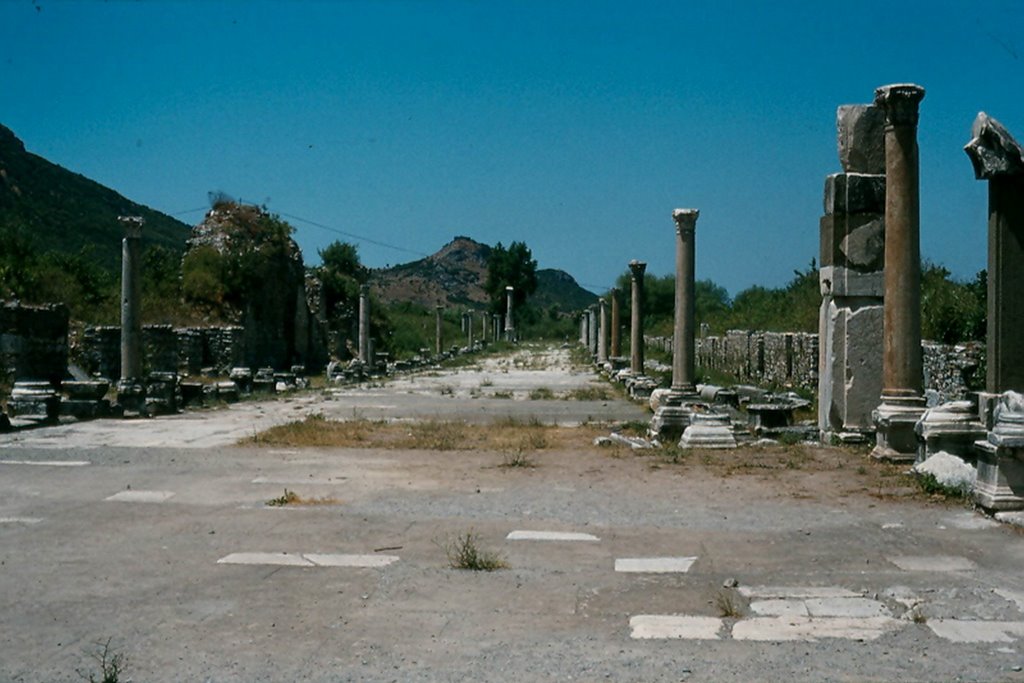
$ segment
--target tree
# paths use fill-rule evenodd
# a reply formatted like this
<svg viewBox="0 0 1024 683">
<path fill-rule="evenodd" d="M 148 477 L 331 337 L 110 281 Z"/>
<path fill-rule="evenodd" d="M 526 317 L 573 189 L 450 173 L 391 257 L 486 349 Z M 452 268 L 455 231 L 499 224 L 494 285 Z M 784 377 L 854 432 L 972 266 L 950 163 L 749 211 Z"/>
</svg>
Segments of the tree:
<svg viewBox="0 0 1024 683">
<path fill-rule="evenodd" d="M 491 311 L 504 314 L 506 302 L 506 286 L 513 286 L 513 307 L 518 310 L 537 289 L 537 262 L 532 257 L 532 253 L 525 243 L 514 241 L 506 248 L 499 242 L 491 251 L 488 261 L 488 270 L 485 289 L 491 300 Z"/>
</svg>

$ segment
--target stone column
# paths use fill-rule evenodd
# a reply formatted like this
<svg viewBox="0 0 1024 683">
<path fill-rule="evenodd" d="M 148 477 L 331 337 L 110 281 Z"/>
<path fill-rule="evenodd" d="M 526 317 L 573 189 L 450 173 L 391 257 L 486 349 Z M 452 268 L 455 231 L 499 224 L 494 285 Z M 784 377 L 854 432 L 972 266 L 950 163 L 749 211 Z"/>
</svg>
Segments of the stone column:
<svg viewBox="0 0 1024 683">
<path fill-rule="evenodd" d="M 493 338 L 496 342 L 500 340 L 501 336 L 501 315 L 497 313 L 492 315 L 492 328 Z"/>
<path fill-rule="evenodd" d="M 436 337 L 435 352 L 437 355 L 441 355 L 444 349 L 443 342 L 443 312 L 444 308 L 442 305 L 438 304 L 435 309 L 435 339 Z"/>
<path fill-rule="evenodd" d="M 141 281 L 140 272 L 142 255 L 141 241 L 144 218 L 136 216 L 120 216 L 119 219 L 126 233 L 122 241 L 121 345 L 121 368 L 119 381 L 117 386 L 118 402 L 126 415 L 145 415 L 145 392 L 143 376 L 141 301 Z"/>
<path fill-rule="evenodd" d="M 480 335 L 480 341 L 486 345 L 487 339 L 488 316 L 486 311 L 480 313 L 481 326 Z"/>
<path fill-rule="evenodd" d="M 592 360 L 596 360 L 597 353 L 599 326 L 597 311 L 597 304 L 593 304 L 588 308 L 589 328 L 589 334 L 587 348 Z"/>
<path fill-rule="evenodd" d="M 964 148 L 973 163 L 976 178 L 989 180 L 988 234 L 987 351 L 986 392 L 996 394 L 1011 390 L 1019 392 L 1024 391 L 1024 272 L 1024 149 L 998 121 L 980 112 L 972 127 L 973 140 Z"/>
<path fill-rule="evenodd" d="M 642 308 L 644 276 L 647 263 L 633 260 L 629 264 L 631 275 L 631 371 L 634 376 L 644 375 L 644 357 L 642 319 L 643 312 Z"/>
<path fill-rule="evenodd" d="M 608 361 L 608 309 L 606 300 L 603 298 L 599 298 L 599 326 L 597 350 L 597 361 L 600 365 Z"/>
<path fill-rule="evenodd" d="M 919 168 L 917 138 L 918 106 L 925 93 L 922 87 L 911 84 L 895 84 L 876 89 L 875 104 L 883 109 L 886 117 L 885 126 L 886 172 L 883 356 L 883 386 L 881 403 L 875 412 L 876 434 L 875 457 L 896 460 L 914 459 L 916 452 L 916 438 L 913 428 L 924 411 L 920 297 L 919 193 Z"/>
<path fill-rule="evenodd" d="M 671 388 L 673 393 L 688 394 L 695 394 L 695 340 L 696 336 L 695 307 L 695 225 L 700 212 L 695 209 L 676 209 L 673 214 L 676 230 L 676 256 L 675 301 L 673 344 L 673 367 Z"/>
<path fill-rule="evenodd" d="M 611 320 L 610 343 L 610 357 L 617 358 L 621 356 L 621 324 L 620 293 L 618 288 L 612 288 L 610 293 L 611 301 Z"/>
<path fill-rule="evenodd" d="M 363 363 L 371 363 L 369 346 L 370 318 L 369 285 L 363 284 L 359 290 L 359 309 L 358 348 L 359 358 Z"/>
<path fill-rule="evenodd" d="M 467 347 L 472 350 L 474 342 L 474 332 L 473 325 L 474 323 L 472 310 L 468 310 L 466 314 Z"/>
<path fill-rule="evenodd" d="M 515 331 L 513 319 L 513 296 L 514 288 L 510 285 L 506 287 L 506 303 L 505 326 L 505 335 L 507 341 L 514 341 L 515 337 Z"/>
</svg>

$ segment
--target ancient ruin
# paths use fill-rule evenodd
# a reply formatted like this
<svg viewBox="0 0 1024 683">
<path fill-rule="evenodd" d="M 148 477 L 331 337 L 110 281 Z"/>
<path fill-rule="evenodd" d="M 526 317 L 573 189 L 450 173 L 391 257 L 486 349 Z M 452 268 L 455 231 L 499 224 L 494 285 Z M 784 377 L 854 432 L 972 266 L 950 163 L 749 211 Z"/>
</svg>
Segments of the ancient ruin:
<svg viewBox="0 0 1024 683">
<path fill-rule="evenodd" d="M 635 260 L 629 262 L 631 277 L 631 329 L 630 346 L 631 356 L 630 371 L 635 376 L 644 375 L 643 321 L 643 280 L 647 263 Z"/>
</svg>

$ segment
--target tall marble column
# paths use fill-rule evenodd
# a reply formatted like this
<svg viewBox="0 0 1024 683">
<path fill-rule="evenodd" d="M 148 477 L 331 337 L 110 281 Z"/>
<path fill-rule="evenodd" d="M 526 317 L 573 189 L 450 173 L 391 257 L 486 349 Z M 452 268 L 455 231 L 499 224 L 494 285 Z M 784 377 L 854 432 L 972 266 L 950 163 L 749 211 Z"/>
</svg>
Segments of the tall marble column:
<svg viewBox="0 0 1024 683">
<path fill-rule="evenodd" d="M 616 288 L 612 288 L 610 293 L 611 301 L 611 320 L 610 343 L 610 357 L 617 358 L 621 356 L 621 321 L 620 298 L 620 291 Z"/>
<path fill-rule="evenodd" d="M 595 304 L 590 306 L 588 310 L 589 321 L 589 329 L 588 350 L 592 360 L 596 359 L 598 348 L 599 326 L 597 311 L 598 306 Z"/>
<path fill-rule="evenodd" d="M 637 376 L 644 374 L 644 357 L 642 320 L 643 314 L 643 295 L 644 275 L 647 263 L 633 259 L 629 264 L 631 275 L 631 373 Z"/>
<path fill-rule="evenodd" d="M 474 322 L 472 310 L 467 310 L 466 315 L 467 347 L 472 350 L 474 342 L 474 330 L 473 326 Z"/>
<path fill-rule="evenodd" d="M 125 232 L 122 242 L 121 345 L 121 371 L 117 387 L 119 404 L 127 414 L 145 414 L 145 386 L 142 381 L 143 376 L 141 301 L 141 279 L 140 272 L 142 255 L 141 242 L 144 219 L 138 216 L 119 216 Z"/>
<path fill-rule="evenodd" d="M 435 309 L 435 337 L 436 341 L 435 346 L 435 352 L 438 356 L 443 353 L 443 312 L 444 308 L 442 305 L 438 304 Z"/>
<path fill-rule="evenodd" d="M 876 89 L 875 104 L 885 112 L 885 146 L 886 168 L 884 303 L 883 344 L 883 386 L 881 402 L 874 414 L 876 426 L 876 446 L 872 455 L 891 460 L 912 460 L 916 454 L 916 438 L 914 426 L 924 411 L 921 335 L 920 287 L 919 165 L 917 139 L 918 107 L 926 91 L 915 84 L 894 84 Z"/>
<path fill-rule="evenodd" d="M 513 319 L 513 296 L 514 288 L 510 285 L 506 287 L 506 303 L 505 328 L 504 328 L 506 340 L 512 342 L 515 338 L 515 331 Z"/>
<path fill-rule="evenodd" d="M 674 332 L 673 333 L 673 368 L 671 389 L 673 393 L 690 394 L 695 393 L 695 346 L 696 340 L 695 303 L 695 225 L 700 212 L 696 209 L 676 209 L 673 213 L 676 231 L 676 260 Z"/>
<path fill-rule="evenodd" d="M 370 331 L 370 316 L 369 285 L 362 284 L 359 290 L 359 311 L 358 346 L 359 360 L 365 363 L 370 363 L 369 337 Z"/>
<path fill-rule="evenodd" d="M 597 361 L 600 365 L 608 361 L 608 309 L 606 300 L 603 298 L 599 298 L 599 325 L 597 349 Z"/>
<path fill-rule="evenodd" d="M 1024 149 L 998 121 L 980 112 L 972 127 L 973 140 L 964 148 L 973 163 L 976 177 L 988 180 L 988 259 L 986 392 L 996 394 L 1011 390 L 1024 393 L 1024 276 Z"/>
</svg>

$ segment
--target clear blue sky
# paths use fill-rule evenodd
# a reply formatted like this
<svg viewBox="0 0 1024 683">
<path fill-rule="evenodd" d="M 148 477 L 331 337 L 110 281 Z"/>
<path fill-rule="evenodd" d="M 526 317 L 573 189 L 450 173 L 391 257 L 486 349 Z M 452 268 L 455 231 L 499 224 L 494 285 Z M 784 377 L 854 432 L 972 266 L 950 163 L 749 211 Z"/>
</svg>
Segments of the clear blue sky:
<svg viewBox="0 0 1024 683">
<path fill-rule="evenodd" d="M 0 120 L 24 140 L 28 149 L 168 214 L 198 209 L 215 190 L 295 216 L 410 250 L 402 251 L 355 240 L 368 266 L 401 263 L 435 251 L 459 233 L 488 243 L 525 241 L 542 267 L 563 268 L 594 290 L 610 285 L 632 257 L 647 261 L 655 275 L 673 271 L 673 208 L 698 207 L 697 277 L 712 279 L 734 293 L 753 284 L 779 286 L 817 255 L 823 177 L 839 170 L 833 121 L 836 105 L 871 101 L 876 85 L 910 80 L 926 87 L 920 126 L 923 255 L 968 278 L 985 265 L 986 193 L 963 151 L 975 113 L 983 109 L 1024 139 L 1024 2 L 1009 0 L 967 2 L 618 2 L 549 0 L 434 2 L 86 2 L 7 0 L 0 2 Z M 338 235 L 290 218 L 308 264 Z M 190 224 L 203 217 L 196 211 L 179 215 Z"/>
</svg>

